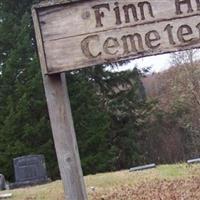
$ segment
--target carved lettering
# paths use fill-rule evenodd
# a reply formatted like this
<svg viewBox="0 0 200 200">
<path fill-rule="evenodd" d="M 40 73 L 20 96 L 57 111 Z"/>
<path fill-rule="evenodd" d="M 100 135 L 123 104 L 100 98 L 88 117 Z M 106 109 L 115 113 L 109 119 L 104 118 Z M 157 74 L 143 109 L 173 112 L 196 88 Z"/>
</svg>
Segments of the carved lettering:
<svg viewBox="0 0 200 200">
<path fill-rule="evenodd" d="M 186 25 L 183 25 L 179 27 L 177 32 L 177 36 L 180 42 L 182 42 L 182 43 L 191 41 L 193 39 L 191 37 L 188 39 L 185 38 L 185 36 L 189 36 L 193 34 L 192 28 L 190 26 Z"/>
<path fill-rule="evenodd" d="M 121 20 L 120 12 L 118 4 L 118 2 L 116 2 L 115 5 L 116 7 L 113 9 L 115 13 L 116 19 L 116 25 L 120 25 L 122 23 Z"/>
<path fill-rule="evenodd" d="M 175 45 L 176 44 L 174 40 L 172 32 L 173 26 L 169 24 L 165 27 L 164 31 L 167 31 L 169 43 L 172 45 Z"/>
<path fill-rule="evenodd" d="M 107 63 L 119 61 L 125 59 L 134 59 L 152 55 L 174 52 L 178 50 L 184 50 L 192 48 L 200 48 L 200 0 L 112 0 L 108 1 L 104 0 L 94 0 L 90 1 L 82 1 L 70 4 L 64 3 L 54 6 L 48 6 L 44 8 L 36 7 L 34 13 L 36 20 L 37 31 L 42 31 L 36 38 L 42 38 L 41 45 L 47 59 L 45 73 L 50 74 L 62 72 L 66 69 L 70 70 Z"/>
<path fill-rule="evenodd" d="M 136 8 L 134 4 L 131 4 L 123 6 L 124 13 L 125 17 L 125 21 L 126 23 L 130 23 L 130 16 L 129 13 L 130 15 L 129 11 L 133 12 L 132 13 L 132 14 L 134 21 L 138 21 L 138 18 Z"/>
<path fill-rule="evenodd" d="M 200 37 L 200 23 L 196 25 L 197 30 L 198 28 L 199 34 L 199 39 Z"/>
<path fill-rule="evenodd" d="M 196 28 L 198 32 L 198 36 L 194 35 L 195 31 L 191 26 L 184 24 L 177 27 L 170 24 L 167 24 L 164 28 L 159 31 L 155 30 L 151 30 L 145 33 L 136 32 L 136 33 L 112 37 L 112 36 L 106 38 L 102 41 L 104 37 L 100 37 L 98 34 L 89 36 L 82 40 L 81 44 L 81 48 L 84 55 L 89 59 L 95 59 L 105 55 L 111 56 L 111 57 L 116 55 L 121 56 L 127 56 L 131 54 L 135 54 L 144 52 L 150 50 L 154 50 L 162 45 L 170 45 L 172 46 L 177 44 L 184 45 L 184 43 L 188 43 L 195 39 L 199 38 L 200 43 L 200 22 L 193 28 Z"/>
<path fill-rule="evenodd" d="M 109 11 L 110 11 L 110 7 L 109 4 L 101 4 L 99 5 L 93 6 L 92 8 L 94 9 L 96 21 L 96 27 L 99 28 L 97 27 L 102 27 L 103 26 L 101 18 L 105 17 L 104 16 L 104 12 L 103 12 L 99 10 L 103 8 L 108 10 Z"/>
<path fill-rule="evenodd" d="M 96 58 L 100 56 L 101 54 L 101 52 L 97 53 L 96 55 L 92 54 L 90 47 L 90 43 L 93 41 L 99 41 L 99 36 L 97 35 L 93 35 L 86 37 L 81 43 L 81 48 L 84 55 L 88 58 Z"/>
<path fill-rule="evenodd" d="M 183 13 L 181 9 L 182 4 L 183 5 L 187 6 L 188 10 L 187 8 L 187 13 L 189 13 L 193 12 L 191 1 L 192 0 L 175 0 L 176 12 L 177 15 L 179 15 Z M 198 1 L 200 0 L 196 0 Z"/>
<path fill-rule="evenodd" d="M 142 2 L 138 3 L 138 7 L 140 8 L 141 18 L 143 20 L 145 20 L 145 7 L 147 7 L 147 10 L 150 16 L 153 17 L 154 17 L 153 10 L 151 4 L 149 2 L 145 1 L 146 2 Z"/>
<path fill-rule="evenodd" d="M 146 44 L 149 48 L 154 49 L 160 46 L 160 43 L 154 44 L 152 43 L 157 42 L 161 39 L 161 38 L 158 32 L 154 30 L 150 31 L 145 35 L 145 40 Z"/>
<path fill-rule="evenodd" d="M 127 35 L 122 37 L 121 39 L 123 43 L 123 44 L 124 53 L 122 54 L 128 54 L 132 52 L 135 52 L 144 51 L 143 43 L 142 38 L 142 36 L 140 34 L 136 33 L 132 35 Z M 137 50 L 136 44 L 137 43 L 138 48 Z M 130 46 L 131 48 L 128 47 Z"/>
<path fill-rule="evenodd" d="M 110 55 L 114 55 L 118 53 L 118 50 L 115 48 L 118 48 L 120 46 L 118 41 L 117 38 L 115 38 L 109 37 L 105 42 L 103 46 L 104 52 Z"/>
<path fill-rule="evenodd" d="M 108 4 L 101 4 L 93 6 L 96 22 L 96 27 L 103 27 L 102 18 L 106 17 L 105 16 L 104 11 L 103 13 L 102 9 L 106 10 L 105 9 L 110 12 L 110 15 L 114 14 L 113 16 L 114 16 L 116 21 L 115 24 L 117 25 L 121 25 L 122 23 L 122 17 L 123 15 L 125 19 L 125 23 L 129 23 L 134 22 L 141 20 L 146 20 L 146 18 L 150 16 L 150 17 L 154 18 L 153 10 L 151 4 L 147 1 L 142 1 L 144 2 L 139 2 L 137 5 L 133 4 L 128 4 L 121 7 L 118 2 L 116 2 L 114 3 L 114 7 L 112 8 L 113 5 Z M 109 16 L 109 15 L 107 16 L 108 18 Z"/>
<path fill-rule="evenodd" d="M 197 8 L 198 12 L 200 9 L 200 0 L 196 0 Z"/>
</svg>

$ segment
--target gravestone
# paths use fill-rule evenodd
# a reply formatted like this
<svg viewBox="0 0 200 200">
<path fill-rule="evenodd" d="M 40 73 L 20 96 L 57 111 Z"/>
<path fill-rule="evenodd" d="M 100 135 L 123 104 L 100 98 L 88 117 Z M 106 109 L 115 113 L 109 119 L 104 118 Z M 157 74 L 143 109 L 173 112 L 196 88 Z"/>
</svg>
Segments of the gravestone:
<svg viewBox="0 0 200 200">
<path fill-rule="evenodd" d="M 3 174 L 0 174 L 0 190 L 5 190 L 6 188 L 5 178 Z"/>
<path fill-rule="evenodd" d="M 15 175 L 15 180 L 16 182 L 10 185 L 10 189 L 15 188 L 40 184 L 48 182 L 47 172 L 46 170 L 45 159 L 43 155 L 30 155 L 28 156 L 24 156 L 13 159 Z"/>
<path fill-rule="evenodd" d="M 140 171 L 154 168 L 156 167 L 156 164 L 152 163 L 154 164 L 150 164 L 136 167 L 132 168 L 130 168 L 129 172 Z"/>
<path fill-rule="evenodd" d="M 200 158 L 195 159 L 187 160 L 187 163 L 190 164 L 196 164 L 200 163 Z"/>
<path fill-rule="evenodd" d="M 5 194 L 0 194 L 0 199 L 4 199 L 4 200 L 12 197 L 12 193 L 7 193 Z"/>
</svg>

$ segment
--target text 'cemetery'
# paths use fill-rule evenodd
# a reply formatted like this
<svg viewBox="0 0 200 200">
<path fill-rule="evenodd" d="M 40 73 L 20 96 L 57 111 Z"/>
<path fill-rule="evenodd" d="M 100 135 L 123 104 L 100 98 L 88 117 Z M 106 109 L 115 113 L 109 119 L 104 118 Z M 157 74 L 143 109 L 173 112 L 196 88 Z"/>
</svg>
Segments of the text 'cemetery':
<svg viewBox="0 0 200 200">
<path fill-rule="evenodd" d="M 125 1 L 121 0 L 115 1 L 95 0 L 93 1 L 87 1 L 68 4 L 62 4 L 38 8 L 38 15 L 46 60 L 47 66 L 46 73 L 55 73 L 89 66 L 118 60 L 128 58 L 138 58 L 143 56 L 152 55 L 191 48 L 200 47 L 200 22 L 199 18 L 200 12 L 200 0 L 168 0 L 160 1 L 156 0 L 146 1 L 133 0 Z"/>
</svg>

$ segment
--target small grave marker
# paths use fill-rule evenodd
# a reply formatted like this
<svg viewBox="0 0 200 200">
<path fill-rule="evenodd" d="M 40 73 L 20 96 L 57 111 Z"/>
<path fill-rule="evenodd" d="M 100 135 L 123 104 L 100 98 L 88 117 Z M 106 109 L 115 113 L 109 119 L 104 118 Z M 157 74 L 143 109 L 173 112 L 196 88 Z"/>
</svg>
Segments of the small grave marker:
<svg viewBox="0 0 200 200">
<path fill-rule="evenodd" d="M 28 156 L 24 156 L 16 158 L 13 160 L 14 164 L 15 176 L 15 180 L 16 182 L 10 185 L 11 188 L 15 188 L 20 187 L 38 184 L 44 183 L 49 181 L 48 180 L 46 169 L 45 160 L 43 155 L 30 155 Z"/>
<path fill-rule="evenodd" d="M 129 172 L 138 171 L 149 169 L 155 168 L 156 166 L 156 164 L 147 164 L 149 165 L 145 165 L 136 167 L 130 169 Z"/>
<path fill-rule="evenodd" d="M 0 174 L 0 190 L 5 190 L 6 188 L 5 178 L 3 174 Z"/>
<path fill-rule="evenodd" d="M 193 164 L 200 163 L 200 158 L 196 158 L 198 159 L 192 159 L 187 161 L 188 164 Z"/>
<path fill-rule="evenodd" d="M 11 198 L 12 197 L 12 193 L 6 193 L 4 194 L 0 194 L 0 199 L 4 199 Z"/>
</svg>

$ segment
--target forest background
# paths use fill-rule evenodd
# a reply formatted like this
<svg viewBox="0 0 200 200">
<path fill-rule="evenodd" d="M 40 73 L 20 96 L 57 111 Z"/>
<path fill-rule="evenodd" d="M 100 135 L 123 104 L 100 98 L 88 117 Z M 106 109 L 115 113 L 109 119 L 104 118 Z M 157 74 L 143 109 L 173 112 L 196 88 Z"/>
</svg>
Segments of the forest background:
<svg viewBox="0 0 200 200">
<path fill-rule="evenodd" d="M 112 171 L 128 168 L 140 164 L 155 162 L 159 164 L 179 162 L 199 156 L 200 144 L 200 70 L 199 63 L 193 59 L 193 54 L 187 53 L 174 54 L 172 58 L 172 68 L 166 72 L 144 77 L 148 69 L 140 70 L 135 68 L 131 71 L 114 72 L 104 65 L 71 72 L 66 74 L 78 143 L 84 174 L 91 174 L 99 172 Z M 31 14 L 31 6 L 40 1 L 34 0 L 0 0 L 0 128 L 0 173 L 5 174 L 8 180 L 13 180 L 14 174 L 12 159 L 19 156 L 31 154 L 45 154 L 49 176 L 53 179 L 60 178 L 47 109 L 39 64 Z M 123 63 L 113 63 L 108 67 L 115 69 Z"/>
</svg>

